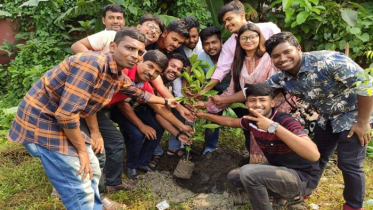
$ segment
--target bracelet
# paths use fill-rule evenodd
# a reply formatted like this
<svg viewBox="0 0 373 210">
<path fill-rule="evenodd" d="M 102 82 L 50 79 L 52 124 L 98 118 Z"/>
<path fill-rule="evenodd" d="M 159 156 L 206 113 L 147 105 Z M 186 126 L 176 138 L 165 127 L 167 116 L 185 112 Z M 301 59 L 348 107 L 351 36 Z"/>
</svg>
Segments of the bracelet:
<svg viewBox="0 0 373 210">
<path fill-rule="evenodd" d="M 164 105 L 168 108 L 169 108 L 168 100 L 169 99 L 165 98 L 164 97 L 165 103 Z"/>
</svg>

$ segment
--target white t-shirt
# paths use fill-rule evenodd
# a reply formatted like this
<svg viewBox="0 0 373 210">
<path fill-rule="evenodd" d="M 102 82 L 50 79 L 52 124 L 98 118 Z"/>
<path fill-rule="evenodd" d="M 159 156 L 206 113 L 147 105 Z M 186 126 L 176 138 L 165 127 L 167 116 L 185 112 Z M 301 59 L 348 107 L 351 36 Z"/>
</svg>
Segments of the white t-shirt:
<svg viewBox="0 0 373 210">
<path fill-rule="evenodd" d="M 110 43 L 114 40 L 116 33 L 116 31 L 111 31 L 113 30 L 108 31 L 104 30 L 104 31 L 99 32 L 91 35 L 87 37 L 89 42 L 92 47 L 94 51 L 99 51 L 105 53 L 110 51 L 110 47 L 109 49 Z"/>
</svg>

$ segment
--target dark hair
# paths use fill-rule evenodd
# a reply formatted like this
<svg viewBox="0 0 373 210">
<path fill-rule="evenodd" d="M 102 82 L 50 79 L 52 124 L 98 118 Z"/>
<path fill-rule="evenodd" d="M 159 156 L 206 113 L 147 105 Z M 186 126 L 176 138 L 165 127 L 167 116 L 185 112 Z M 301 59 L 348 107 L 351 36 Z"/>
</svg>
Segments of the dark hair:
<svg viewBox="0 0 373 210">
<path fill-rule="evenodd" d="M 115 36 L 114 41 L 117 45 L 127 36 L 129 36 L 129 37 L 137 40 L 143 43 L 145 43 L 146 39 L 144 34 L 143 34 L 135 28 L 133 27 L 125 27 L 117 31 Z"/>
<path fill-rule="evenodd" d="M 235 55 L 232 65 L 233 77 L 234 87 L 234 91 L 237 92 L 241 90 L 240 83 L 240 77 L 242 68 L 244 64 L 246 53 L 246 51 L 241 47 L 240 42 L 240 36 L 245 32 L 249 30 L 255 32 L 259 35 L 259 44 L 256 50 L 255 55 L 257 57 L 262 57 L 265 52 L 265 39 L 259 28 L 259 27 L 254 24 L 250 23 L 243 25 L 240 29 L 238 33 L 236 46 Z"/>
<path fill-rule="evenodd" d="M 175 20 L 175 21 L 170 22 L 166 29 L 169 32 L 175 32 L 186 38 L 189 38 L 189 29 L 188 31 L 187 27 L 183 21 L 179 20 Z"/>
<path fill-rule="evenodd" d="M 160 51 L 158 50 L 148 50 L 143 56 L 143 62 L 147 61 L 151 61 L 159 65 L 159 66 L 162 70 L 162 72 L 166 69 L 168 65 L 168 61 L 167 56 Z"/>
<path fill-rule="evenodd" d="M 181 54 L 177 53 L 171 53 L 167 55 L 168 59 L 168 60 L 175 59 L 179 60 L 183 63 L 183 67 L 185 67 L 187 64 L 187 58 Z"/>
<path fill-rule="evenodd" d="M 265 43 L 266 52 L 270 55 L 275 47 L 280 44 L 286 42 L 287 42 L 296 47 L 300 46 L 299 45 L 299 43 L 296 37 L 290 32 L 280 32 L 282 33 L 275 34 L 268 39 Z"/>
<path fill-rule="evenodd" d="M 197 28 L 197 31 L 199 31 L 200 25 L 198 21 L 195 17 L 191 16 L 187 16 L 189 17 L 185 17 L 181 19 L 185 24 L 187 28 L 188 32 L 189 31 L 193 28 Z"/>
<path fill-rule="evenodd" d="M 219 28 L 215 26 L 211 26 L 209 27 L 208 27 L 202 30 L 199 35 L 200 35 L 201 41 L 203 42 L 208 38 L 214 35 L 217 35 L 218 39 L 221 40 L 221 32 Z"/>
<path fill-rule="evenodd" d="M 224 15 L 228 12 L 232 11 L 233 12 L 238 14 L 242 12 L 245 12 L 244 6 L 241 2 L 237 0 L 234 0 L 224 5 L 220 10 L 218 14 L 218 19 L 220 24 L 221 23 L 222 25 L 223 20 L 222 20 Z"/>
<path fill-rule="evenodd" d="M 144 22 L 149 21 L 155 21 L 158 25 L 162 33 L 164 31 L 165 27 L 164 23 L 163 22 L 160 18 L 153 15 L 149 13 L 147 13 L 145 14 L 141 17 L 139 21 L 139 22 L 141 26 Z"/>
<path fill-rule="evenodd" d="M 270 96 L 271 99 L 273 99 L 274 95 L 273 89 L 269 86 L 263 83 L 252 84 L 246 83 L 248 84 L 245 84 L 246 91 L 245 92 L 247 98 L 250 96 Z"/>
<path fill-rule="evenodd" d="M 121 6 L 114 4 L 108 4 L 110 5 L 105 5 L 103 9 L 103 17 L 107 17 L 106 16 L 107 11 L 118 12 L 122 13 L 124 17 L 124 13 L 125 13 L 123 8 Z"/>
</svg>

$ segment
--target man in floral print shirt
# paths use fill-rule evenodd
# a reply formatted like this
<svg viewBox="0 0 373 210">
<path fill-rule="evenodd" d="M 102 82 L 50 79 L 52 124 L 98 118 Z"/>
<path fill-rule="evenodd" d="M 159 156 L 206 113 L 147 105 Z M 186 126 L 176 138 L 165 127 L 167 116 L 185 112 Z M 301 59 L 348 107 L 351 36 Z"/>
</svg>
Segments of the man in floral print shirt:
<svg viewBox="0 0 373 210">
<path fill-rule="evenodd" d="M 365 177 L 363 169 L 363 161 L 365 157 L 366 147 L 371 138 L 370 127 L 373 103 L 373 97 L 369 96 L 367 89 L 371 89 L 373 80 L 371 76 L 364 84 L 365 78 L 362 74 L 364 70 L 348 57 L 338 52 L 326 51 L 319 51 L 302 53 L 300 46 L 295 36 L 289 32 L 285 32 L 274 35 L 265 42 L 266 50 L 270 55 L 275 66 L 281 70 L 278 74 L 273 75 L 265 83 L 275 88 L 283 88 L 290 93 L 304 100 L 314 106 L 319 113 L 318 125 L 316 126 L 314 140 L 317 145 L 321 155 L 320 162 L 320 167 L 323 171 L 333 151 L 337 148 L 338 154 L 338 166 L 343 175 L 345 186 L 343 195 L 346 202 L 343 206 L 344 210 L 353 209 L 362 209 L 365 192 Z"/>
</svg>

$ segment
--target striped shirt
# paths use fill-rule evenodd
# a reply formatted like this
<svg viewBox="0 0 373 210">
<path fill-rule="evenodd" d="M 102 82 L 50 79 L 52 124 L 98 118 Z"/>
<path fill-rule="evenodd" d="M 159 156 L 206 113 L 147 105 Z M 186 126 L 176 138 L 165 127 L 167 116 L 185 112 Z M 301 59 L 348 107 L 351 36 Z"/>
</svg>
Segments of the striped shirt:
<svg viewBox="0 0 373 210">
<path fill-rule="evenodd" d="M 289 168 L 295 170 L 303 181 L 308 181 L 309 183 L 308 187 L 312 189 L 316 188 L 318 181 L 319 177 L 321 174 L 318 162 L 313 162 L 305 159 L 297 154 L 289 147 L 279 138 L 274 134 L 270 134 L 266 131 L 260 129 L 256 126 L 255 122 L 247 120 L 248 119 L 241 118 L 241 125 L 243 129 L 249 130 L 252 132 L 258 145 L 262 150 L 265 156 L 270 164 L 276 166 L 281 166 Z M 291 115 L 275 111 L 274 110 L 271 119 L 276 122 L 296 135 L 302 137 L 307 135 L 307 133 L 299 122 L 293 117 Z"/>
<path fill-rule="evenodd" d="M 146 102 L 151 96 L 151 94 L 141 90 L 132 85 L 131 80 L 118 69 L 115 61 L 111 53 L 86 52 L 84 53 L 79 53 L 68 58 L 52 69 L 46 72 L 27 93 L 20 103 L 14 120 L 11 128 L 7 136 L 9 140 L 23 144 L 34 143 L 65 155 L 77 156 L 77 152 L 75 148 L 64 133 L 63 128 L 72 129 L 79 128 L 79 121 L 80 117 L 85 118 L 94 114 L 109 102 L 116 92 L 121 91 L 125 94 L 136 97 L 141 102 Z M 82 136 L 86 143 L 90 143 L 90 138 L 82 132 Z"/>
</svg>

